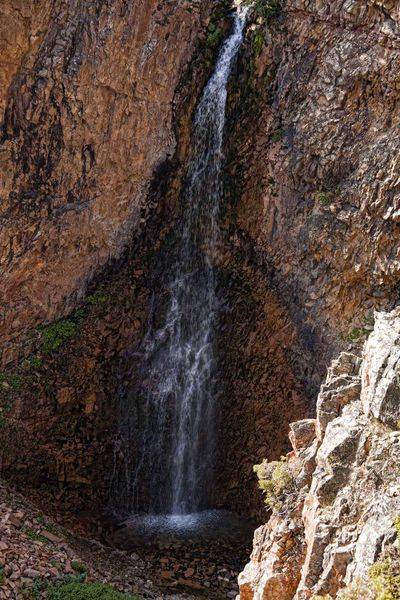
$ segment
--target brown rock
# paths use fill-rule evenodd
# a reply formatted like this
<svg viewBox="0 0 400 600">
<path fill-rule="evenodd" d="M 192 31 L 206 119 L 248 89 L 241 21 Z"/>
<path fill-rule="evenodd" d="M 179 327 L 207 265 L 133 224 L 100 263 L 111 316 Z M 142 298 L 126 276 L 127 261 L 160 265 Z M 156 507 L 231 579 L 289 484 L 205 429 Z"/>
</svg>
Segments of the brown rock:
<svg viewBox="0 0 400 600">
<path fill-rule="evenodd" d="M 41 535 L 50 541 L 56 544 L 62 543 L 63 542 L 62 538 L 59 537 L 51 532 L 50 532 L 46 530 L 42 530 L 40 533 L 40 535 Z"/>
</svg>

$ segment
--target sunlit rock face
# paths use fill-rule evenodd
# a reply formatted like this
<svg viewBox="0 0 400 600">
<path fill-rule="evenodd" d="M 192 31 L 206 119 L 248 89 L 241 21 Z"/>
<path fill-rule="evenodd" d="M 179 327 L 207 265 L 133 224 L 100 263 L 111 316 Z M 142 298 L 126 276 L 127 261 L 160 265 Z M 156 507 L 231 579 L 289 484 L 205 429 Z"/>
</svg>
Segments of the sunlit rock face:
<svg viewBox="0 0 400 600">
<path fill-rule="evenodd" d="M 340 589 L 358 578 L 367 578 L 369 568 L 395 540 L 394 523 L 400 512 L 400 466 L 398 460 L 400 437 L 398 429 L 398 402 L 392 402 L 400 394 L 398 354 L 400 346 L 400 309 L 388 313 L 377 313 L 375 327 L 363 350 L 362 360 L 351 353 L 343 353 L 332 364 L 318 398 L 314 436 L 304 437 L 305 421 L 293 425 L 291 435 L 294 450 L 288 457 L 290 467 L 295 475 L 297 494 L 295 502 L 285 501 L 280 511 L 275 511 L 268 523 L 256 532 L 252 559 L 239 578 L 241 600 L 254 600 L 279 598 L 302 600 L 325 594 L 335 598 Z M 311 419 L 306 426 L 310 432 L 314 426 Z"/>
<path fill-rule="evenodd" d="M 1 52 L 0 120 L 2 124 L 0 152 L 1 271 L 2 289 L 1 331 L 3 358 L 5 363 L 27 352 L 27 346 L 17 343 L 22 333 L 44 321 L 54 320 L 70 312 L 84 294 L 87 283 L 105 265 L 115 259 L 145 224 L 150 210 L 146 198 L 153 171 L 176 152 L 176 140 L 172 124 L 176 87 L 190 59 L 205 17 L 217 2 L 167 1 L 127 2 L 123 0 L 89 2 L 53 0 L 32 1 L 6 0 L 0 6 Z"/>
</svg>

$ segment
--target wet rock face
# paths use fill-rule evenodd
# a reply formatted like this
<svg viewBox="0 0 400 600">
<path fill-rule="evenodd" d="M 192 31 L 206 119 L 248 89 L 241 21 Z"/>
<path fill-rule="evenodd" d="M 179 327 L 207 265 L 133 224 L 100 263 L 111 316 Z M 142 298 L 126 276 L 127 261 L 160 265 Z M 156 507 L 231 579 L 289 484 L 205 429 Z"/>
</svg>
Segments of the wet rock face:
<svg viewBox="0 0 400 600">
<path fill-rule="evenodd" d="M 131 238 L 142 229 L 152 208 L 146 200 L 150 180 L 155 169 L 175 154 L 176 142 L 172 124 L 174 96 L 179 81 L 188 63 L 205 16 L 216 2 L 168 1 L 128 2 L 124 0 L 88 2 L 55 0 L 32 1 L 6 0 L 0 6 L 1 54 L 0 119 L 2 126 L 0 149 L 1 273 L 3 296 L 1 327 L 3 361 L 8 362 L 27 350 L 19 347 L 18 341 L 23 331 L 69 313 L 83 296 L 88 282 L 106 263 L 118 257 Z"/>
<path fill-rule="evenodd" d="M 305 428 L 305 421 L 291 425 L 294 450 L 288 457 L 296 476 L 298 495 L 295 507 L 286 502 L 281 510 L 275 511 L 269 522 L 256 533 L 251 561 L 239 578 L 241 600 L 259 600 L 263 598 L 283 598 L 300 600 L 326 594 L 335 598 L 339 589 L 359 577 L 366 578 L 369 568 L 395 539 L 394 522 L 400 511 L 400 469 L 398 461 L 400 433 L 393 423 L 397 416 L 398 404 L 393 404 L 391 399 L 399 393 L 399 367 L 393 359 L 398 350 L 400 319 L 400 309 L 388 313 L 377 314 L 375 328 L 364 348 L 361 364 L 359 357 L 343 352 L 329 369 L 326 382 L 322 387 L 317 403 L 316 433 L 299 444 L 294 436 Z M 376 392 L 370 404 L 366 399 L 371 399 L 371 385 Z M 312 420 L 306 422 L 308 431 L 312 430 Z"/>
<path fill-rule="evenodd" d="M 321 366 L 329 364 L 333 352 L 355 328 L 363 329 L 374 309 L 392 310 L 398 299 L 399 264 L 399 140 L 396 134 L 400 118 L 398 106 L 400 53 L 399 38 L 400 17 L 398 4 L 394 2 L 341 2 L 290 0 L 282 4 L 282 12 L 267 29 L 259 25 L 249 37 L 252 42 L 251 88 L 244 91 L 245 102 L 253 89 L 254 104 L 244 109 L 232 134 L 235 146 L 234 164 L 243 183 L 236 210 L 237 231 L 264 259 L 280 297 L 290 308 L 292 316 Z M 242 73 L 250 63 L 248 54 L 241 65 Z"/>
</svg>

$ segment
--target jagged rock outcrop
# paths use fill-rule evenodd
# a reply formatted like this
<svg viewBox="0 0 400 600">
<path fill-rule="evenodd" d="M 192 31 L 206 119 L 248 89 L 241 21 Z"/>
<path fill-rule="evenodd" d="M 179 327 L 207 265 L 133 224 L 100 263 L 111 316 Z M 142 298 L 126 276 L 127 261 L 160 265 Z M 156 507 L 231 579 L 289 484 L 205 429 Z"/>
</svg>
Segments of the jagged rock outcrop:
<svg viewBox="0 0 400 600">
<path fill-rule="evenodd" d="M 154 170 L 172 160 L 177 148 L 173 117 L 176 89 L 211 9 L 219 2 L 185 0 L 133 2 L 42 0 L 38 1 L 6 0 L 0 6 L 1 57 L 0 123 L 0 191 L 2 308 L 0 318 L 3 363 L 27 354 L 26 332 L 44 321 L 48 322 L 70 313 L 84 297 L 88 282 L 123 251 L 142 230 L 150 213 L 156 209 L 147 195 Z"/>
<path fill-rule="evenodd" d="M 318 398 L 316 418 L 292 424 L 290 436 L 294 450 L 288 456 L 287 468 L 291 474 L 297 497 L 283 498 L 282 505 L 275 509 L 268 523 L 256 531 L 252 559 L 239 578 L 241 600 L 304 600 L 328 595 L 334 599 L 342 587 L 358 579 L 368 579 L 368 569 L 395 540 L 394 522 L 400 513 L 400 468 L 398 457 L 400 438 L 399 422 L 400 366 L 400 308 L 388 313 L 377 313 L 374 329 L 364 347 L 362 359 L 345 351 L 332 363 Z"/>
</svg>

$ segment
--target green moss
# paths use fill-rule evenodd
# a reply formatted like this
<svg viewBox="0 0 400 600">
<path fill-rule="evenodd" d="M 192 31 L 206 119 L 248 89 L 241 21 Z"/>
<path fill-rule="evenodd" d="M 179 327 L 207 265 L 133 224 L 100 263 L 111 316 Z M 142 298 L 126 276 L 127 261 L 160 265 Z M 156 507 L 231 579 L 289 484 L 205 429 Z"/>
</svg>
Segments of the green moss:
<svg viewBox="0 0 400 600">
<path fill-rule="evenodd" d="M 47 326 L 40 327 L 39 330 L 41 337 L 40 351 L 44 354 L 50 354 L 57 351 L 61 348 L 65 341 L 75 336 L 78 330 L 78 326 L 76 322 L 67 319 L 63 319 L 55 322 Z"/>
<path fill-rule="evenodd" d="M 139 596 L 118 592 L 110 586 L 99 583 L 90 583 L 78 582 L 69 582 L 52 585 L 47 588 L 47 596 L 48 600 L 140 600 Z"/>
<path fill-rule="evenodd" d="M 252 39 L 252 49 L 253 53 L 256 57 L 259 56 L 265 43 L 265 38 L 263 34 L 259 31 L 257 31 L 254 35 Z"/>
</svg>

